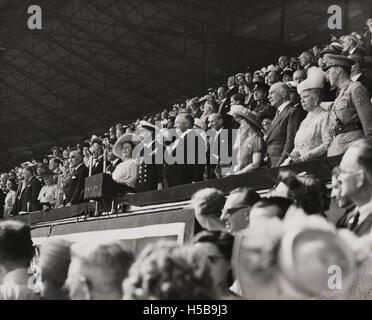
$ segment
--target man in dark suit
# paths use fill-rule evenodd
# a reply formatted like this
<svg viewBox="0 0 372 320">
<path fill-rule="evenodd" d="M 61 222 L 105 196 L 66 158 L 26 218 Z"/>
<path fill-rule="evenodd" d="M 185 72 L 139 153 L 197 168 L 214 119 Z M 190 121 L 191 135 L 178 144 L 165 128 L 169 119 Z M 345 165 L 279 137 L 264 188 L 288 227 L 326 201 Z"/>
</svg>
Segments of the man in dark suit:
<svg viewBox="0 0 372 320">
<path fill-rule="evenodd" d="M 338 178 L 340 182 L 341 188 L 340 196 L 349 198 L 356 206 L 354 218 L 352 223 L 347 227 L 358 236 L 362 236 L 369 233 L 372 228 L 372 203 L 371 199 L 372 193 L 372 143 L 364 139 L 360 139 L 352 143 L 345 153 L 340 164 L 340 172 Z"/>
<path fill-rule="evenodd" d="M 99 140 L 94 140 L 91 147 L 92 149 L 93 160 L 92 169 L 92 175 L 103 173 L 103 151 L 102 142 Z"/>
<path fill-rule="evenodd" d="M 271 105 L 277 109 L 276 115 L 267 134 L 267 153 L 269 158 L 269 162 L 272 167 L 278 167 L 288 156 L 294 146 L 294 138 L 301 122 L 301 116 L 299 108 L 294 108 L 290 101 L 290 89 L 284 82 L 278 82 L 271 86 L 269 93 L 269 101 Z"/>
<path fill-rule="evenodd" d="M 38 200 L 38 198 L 41 188 L 41 184 L 39 180 L 35 177 L 34 168 L 29 166 L 23 169 L 23 176 L 24 182 L 23 187 L 20 187 L 17 192 L 15 207 L 15 214 L 18 214 L 20 212 L 30 212 L 34 211 L 41 210 L 41 206 Z"/>
<path fill-rule="evenodd" d="M 72 170 L 73 170 L 71 178 L 67 184 L 64 189 L 66 199 L 66 204 L 69 205 L 76 204 L 80 203 L 84 201 L 84 196 L 85 178 L 89 175 L 88 169 L 83 162 L 83 156 L 80 150 L 71 151 L 69 158 Z"/>
<path fill-rule="evenodd" d="M 310 68 L 315 67 L 316 67 L 316 65 L 313 60 L 314 60 L 313 54 L 312 53 L 308 51 L 303 51 L 299 57 L 300 66 L 305 70 L 306 74 L 307 75 Z"/>
<path fill-rule="evenodd" d="M 111 138 L 107 149 L 107 159 L 109 163 L 106 169 L 106 173 L 112 175 L 112 174 L 118 165 L 119 164 L 123 161 L 113 153 L 112 149 L 114 144 L 115 144 L 114 140 L 111 140 Z"/>
<path fill-rule="evenodd" d="M 343 51 L 341 52 L 345 55 L 357 54 L 358 55 L 364 56 L 364 50 L 358 47 L 358 38 L 355 36 L 350 34 L 345 36 L 342 41 L 342 45 Z"/>
<path fill-rule="evenodd" d="M 175 126 L 179 134 L 178 138 L 167 149 L 164 156 L 165 166 L 165 183 L 167 187 L 170 187 L 199 181 L 203 178 L 200 174 L 202 165 L 205 167 L 206 159 L 205 141 L 198 134 L 193 128 L 194 120 L 192 116 L 188 113 L 180 113 L 175 120 Z"/>
<path fill-rule="evenodd" d="M 226 163 L 232 156 L 232 152 L 233 140 L 232 129 L 228 129 L 224 128 L 223 119 L 221 115 L 217 113 L 214 113 L 209 116 L 209 120 L 210 126 L 212 130 L 207 131 L 211 133 L 207 150 L 207 179 L 213 179 L 222 177 L 222 167 L 230 164 Z"/>
</svg>

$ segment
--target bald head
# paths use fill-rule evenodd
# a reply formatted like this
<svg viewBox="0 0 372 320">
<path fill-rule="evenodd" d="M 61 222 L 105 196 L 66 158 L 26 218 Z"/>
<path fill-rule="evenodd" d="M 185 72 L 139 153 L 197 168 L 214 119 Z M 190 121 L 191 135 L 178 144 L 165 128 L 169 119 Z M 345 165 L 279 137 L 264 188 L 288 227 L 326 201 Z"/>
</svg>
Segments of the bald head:
<svg viewBox="0 0 372 320">
<path fill-rule="evenodd" d="M 210 124 L 210 127 L 218 131 L 219 130 L 223 127 L 223 119 L 221 115 L 222 114 L 216 113 L 212 113 L 209 117 L 208 119 Z"/>
<path fill-rule="evenodd" d="M 81 151 L 79 150 L 74 150 L 70 152 L 69 159 L 71 166 L 71 167 L 75 168 L 83 162 L 83 155 Z"/>
</svg>

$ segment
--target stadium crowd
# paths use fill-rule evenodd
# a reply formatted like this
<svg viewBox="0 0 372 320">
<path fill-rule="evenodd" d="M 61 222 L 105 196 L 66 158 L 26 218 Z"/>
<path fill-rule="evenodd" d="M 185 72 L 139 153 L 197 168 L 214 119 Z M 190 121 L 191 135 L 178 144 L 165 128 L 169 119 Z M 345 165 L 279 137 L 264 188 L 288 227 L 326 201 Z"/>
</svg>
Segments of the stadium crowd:
<svg viewBox="0 0 372 320">
<path fill-rule="evenodd" d="M 148 191 L 235 174 L 239 174 L 265 167 L 276 167 L 344 153 L 352 142 L 361 138 L 372 139 L 372 107 L 371 102 L 372 80 L 368 71 L 370 67 L 363 58 L 371 52 L 371 42 L 372 19 L 367 19 L 368 30 L 363 36 L 354 32 L 337 39 L 333 37 L 329 43 L 322 46 L 317 45 L 295 57 L 281 56 L 275 64 L 255 70 L 249 68 L 244 72 L 228 77 L 226 84 L 215 88 L 210 88 L 205 96 L 192 98 L 154 115 L 144 117 L 126 125 L 118 124 L 102 136 L 93 135 L 91 139 L 65 148 L 53 147 L 50 154 L 41 159 L 32 159 L 0 175 L 0 216 L 5 218 L 24 212 L 54 208 L 83 202 L 84 179 L 89 175 L 105 172 L 111 174 L 114 181 L 123 186 L 122 193 Z M 166 162 L 167 158 L 177 155 L 181 149 L 183 155 L 172 162 Z M 189 160 L 189 154 L 196 155 L 196 159 Z M 198 141 L 190 147 L 189 141 Z"/>
<path fill-rule="evenodd" d="M 371 83 L 364 72 L 364 55 L 371 52 L 372 18 L 367 23 L 369 30 L 365 38 L 353 32 L 323 47 L 315 46 L 297 58 L 281 56 L 275 65 L 229 77 L 225 86 L 209 90 L 205 97 L 191 99 L 159 114 L 141 119 L 127 126 L 120 124 L 101 137 L 93 136 L 89 142 L 65 149 L 53 148 L 52 155 L 39 162 L 35 159 L 1 175 L 1 185 L 4 192 L 4 218 L 23 212 L 74 204 L 81 202 L 85 176 L 105 171 L 112 174 L 113 180 L 125 187 L 123 192 L 140 192 L 255 170 L 264 166 L 277 167 L 327 156 L 343 154 L 340 165 L 333 170 L 331 197 L 344 212 L 335 222 L 327 215 L 330 201 L 325 185 L 309 173 L 296 174 L 284 168 L 279 174 L 276 184 L 266 197 L 249 188 L 233 189 L 226 197 L 220 190 L 209 188 L 200 190 L 193 195 L 191 203 L 197 221 L 193 243 L 182 245 L 167 240 L 149 244 L 137 256 L 120 241 L 97 241 L 93 243 L 73 242 L 59 238 L 47 239 L 40 248 L 33 245 L 29 226 L 14 220 L 0 221 L 0 299 L 240 299 L 372 299 L 372 124 Z M 187 138 L 202 141 L 201 149 L 218 161 L 189 163 L 185 160 L 171 164 L 144 161 L 147 147 L 153 160 L 158 154 L 171 153 L 180 147 L 188 152 Z M 223 163 L 219 148 L 213 148 L 216 140 L 218 146 L 226 145 L 227 153 L 237 150 L 237 163 Z M 231 133 L 236 128 L 240 139 L 234 139 Z M 137 156 L 133 157 L 133 149 L 142 145 Z M 204 134 L 209 128 L 215 133 L 214 137 Z M 223 128 L 227 133 L 226 137 L 220 136 Z M 177 135 L 171 134 L 174 127 Z"/>
</svg>

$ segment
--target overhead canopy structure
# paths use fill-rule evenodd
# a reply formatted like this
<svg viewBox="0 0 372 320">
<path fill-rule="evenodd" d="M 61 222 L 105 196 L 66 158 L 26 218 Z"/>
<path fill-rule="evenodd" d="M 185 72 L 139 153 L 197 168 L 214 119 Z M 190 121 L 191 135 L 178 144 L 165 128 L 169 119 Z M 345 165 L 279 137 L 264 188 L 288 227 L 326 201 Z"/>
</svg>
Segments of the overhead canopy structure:
<svg viewBox="0 0 372 320">
<path fill-rule="evenodd" d="M 315 44 L 327 41 L 331 33 L 337 36 L 353 30 L 361 31 L 372 7 L 369 0 L 311 1 L 307 0 L 285 1 L 280 0 L 250 1 L 244 0 L 204 1 L 184 0 L 157 0 L 153 1 L 135 0 L 40 0 L 36 2 L 42 9 L 42 30 L 29 30 L 27 26 L 28 7 L 36 1 L 20 0 L 0 0 L 0 140 L 0 164 L 3 169 L 17 162 L 20 157 L 43 151 L 56 144 L 65 145 L 79 142 L 94 132 L 101 133 L 119 121 L 124 123 L 133 121 L 138 117 L 160 111 L 178 101 L 204 93 L 206 88 L 223 83 L 228 75 L 245 69 L 249 65 L 253 67 L 275 62 L 278 56 L 284 54 L 297 54 Z M 343 9 L 343 30 L 328 30 L 327 23 L 329 16 L 327 10 L 330 5 L 340 5 Z"/>
</svg>

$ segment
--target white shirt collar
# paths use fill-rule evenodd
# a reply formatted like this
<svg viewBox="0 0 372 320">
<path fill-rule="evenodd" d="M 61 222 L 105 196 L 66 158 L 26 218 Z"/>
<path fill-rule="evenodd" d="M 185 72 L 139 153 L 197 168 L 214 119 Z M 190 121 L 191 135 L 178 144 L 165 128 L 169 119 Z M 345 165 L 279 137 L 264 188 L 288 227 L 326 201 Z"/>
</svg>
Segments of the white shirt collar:
<svg viewBox="0 0 372 320">
<path fill-rule="evenodd" d="M 286 101 L 280 105 L 277 109 L 279 114 L 290 104 L 290 103 L 289 99 L 288 101 Z"/>
<path fill-rule="evenodd" d="M 355 82 L 355 81 L 359 81 L 357 80 L 361 77 L 362 73 L 363 72 L 361 72 L 357 74 L 352 77 L 351 76 L 351 80 Z"/>
<path fill-rule="evenodd" d="M 352 48 L 349 52 L 349 54 L 353 54 L 353 53 L 356 49 L 356 47 Z"/>
<path fill-rule="evenodd" d="M 357 208 L 359 213 L 359 217 L 358 224 L 359 226 L 372 212 L 372 201 L 370 201 L 360 207 Z"/>
</svg>

